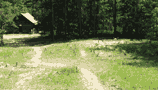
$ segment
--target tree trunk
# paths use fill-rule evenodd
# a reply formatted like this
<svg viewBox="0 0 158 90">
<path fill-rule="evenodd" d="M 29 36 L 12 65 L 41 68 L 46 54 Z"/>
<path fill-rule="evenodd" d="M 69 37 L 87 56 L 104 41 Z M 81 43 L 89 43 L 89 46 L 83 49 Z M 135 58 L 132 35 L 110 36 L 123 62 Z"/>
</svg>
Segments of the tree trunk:
<svg viewBox="0 0 158 90">
<path fill-rule="evenodd" d="M 89 20 L 89 29 L 91 32 L 92 28 L 91 28 L 93 23 L 92 22 L 91 20 L 93 20 L 92 15 L 92 6 L 93 8 L 92 4 L 92 0 L 89 0 L 88 7 L 90 8 L 89 17 L 90 15 Z"/>
<path fill-rule="evenodd" d="M 65 18 L 64 16 L 65 21 L 64 28 L 65 26 L 64 30 L 65 28 L 65 37 L 67 34 L 67 9 L 68 11 L 67 4 L 68 6 L 67 0 L 65 0 L 65 8 L 64 6 Z"/>
<path fill-rule="evenodd" d="M 149 42 L 151 45 L 151 41 L 152 41 L 150 38 Z"/>
<path fill-rule="evenodd" d="M 95 21 L 96 17 L 96 12 L 94 8 L 93 12 L 94 16 L 94 28 L 93 26 L 94 30 L 94 33 L 93 31 L 95 37 L 96 33 L 96 25 Z M 93 7 L 95 7 L 95 0 L 93 3 Z"/>
<path fill-rule="evenodd" d="M 117 36 L 116 27 L 116 0 L 114 0 L 113 5 L 113 9 L 114 13 L 113 11 L 113 17 L 114 29 L 114 33 L 115 37 L 117 37 L 116 34 Z"/>
<path fill-rule="evenodd" d="M 52 17 L 52 30 L 50 30 L 50 33 L 52 41 L 54 41 L 54 27 L 53 29 L 54 23 L 54 15 L 53 6 L 53 2 L 54 2 L 56 1 L 52 0 L 52 4 L 51 2 L 52 8 L 51 7 L 52 11 L 51 9 Z"/>
<path fill-rule="evenodd" d="M 1 42 L 0 46 L 4 46 L 3 38 L 3 34 L 2 33 L 0 34 Z"/>
<path fill-rule="evenodd" d="M 81 29 L 82 31 L 81 26 L 81 0 L 76 0 L 78 5 L 78 13 L 79 21 L 78 25 L 79 29 L 79 38 L 81 38 Z"/>
<path fill-rule="evenodd" d="M 96 24 L 97 26 L 97 30 L 100 30 L 99 23 L 100 20 L 99 16 L 100 4 L 99 0 L 97 0 L 97 4 L 96 13 L 97 15 L 96 20 L 97 20 Z"/>
</svg>

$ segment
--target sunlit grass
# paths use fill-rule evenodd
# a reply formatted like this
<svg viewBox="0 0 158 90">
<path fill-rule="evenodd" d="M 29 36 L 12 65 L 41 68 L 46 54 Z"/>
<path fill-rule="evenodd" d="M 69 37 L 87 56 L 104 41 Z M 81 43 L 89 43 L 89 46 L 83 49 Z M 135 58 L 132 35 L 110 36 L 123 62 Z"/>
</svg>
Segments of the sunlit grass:
<svg viewBox="0 0 158 90">
<path fill-rule="evenodd" d="M 37 83 L 35 84 L 40 86 L 36 88 L 40 89 L 38 88 L 43 89 L 41 86 L 46 86 L 43 88 L 47 89 L 46 88 L 48 89 L 48 87 L 53 87 L 50 89 L 57 90 L 55 89 L 62 90 L 73 88 L 71 89 L 76 90 L 80 90 L 80 88 L 84 89 L 82 87 L 78 87 L 79 84 L 80 86 L 79 77 L 80 77 L 79 74 L 79 69 L 78 71 L 77 67 L 73 66 L 71 67 L 67 67 L 56 69 L 56 68 L 49 70 L 49 73 L 45 75 L 38 75 L 36 81 L 38 78 L 38 82 L 35 82 Z M 32 82 L 32 86 L 33 85 L 36 83 Z"/>
<path fill-rule="evenodd" d="M 1 67 L 0 70 L 0 89 L 12 89 L 16 81 L 17 83 L 18 79 L 18 75 L 22 73 L 25 73 L 31 70 L 22 71 L 24 70 L 17 70 L 22 65 L 33 57 L 32 55 L 36 54 L 34 53 L 32 48 L 20 48 L 4 47 L 0 47 L 0 62 L 2 62 L 3 62 L 3 64 L 1 63 L 0 66 Z M 13 67 L 14 68 L 16 69 L 14 71 Z M 17 67 L 14 67 L 15 66 L 17 65 Z M 6 66 L 7 64 L 7 68 Z"/>
<path fill-rule="evenodd" d="M 158 82 L 157 77 L 158 79 L 157 72 L 158 74 L 157 67 L 157 63 L 152 60 L 147 60 L 144 58 L 149 57 L 155 57 L 154 59 L 156 60 L 156 54 L 155 56 L 149 56 L 157 53 L 157 52 L 156 44 L 152 44 L 152 46 L 151 47 L 149 43 L 139 44 L 141 42 L 146 42 L 147 40 L 138 41 L 134 40 L 135 41 L 126 40 L 122 40 L 125 41 L 124 44 L 121 42 L 112 46 L 110 45 L 101 46 L 98 44 L 91 45 L 91 47 L 84 47 L 84 45 L 80 46 L 78 42 L 78 50 L 76 51 L 76 55 L 79 55 L 78 51 L 82 49 L 86 51 L 87 55 L 88 54 L 86 58 L 90 58 L 86 61 L 97 64 L 96 65 L 92 67 L 97 69 L 95 70 L 91 70 L 99 79 L 102 84 L 109 87 L 110 89 L 115 88 L 114 90 L 117 88 L 119 90 L 127 90 L 125 89 L 132 90 L 149 90 L 149 88 L 154 90 L 158 88 L 156 85 Z M 67 44 L 63 44 L 60 46 L 55 46 L 49 47 L 45 50 L 43 55 L 54 58 L 58 57 L 59 58 L 60 57 L 67 58 L 63 56 L 66 56 L 70 58 L 70 54 L 74 56 L 69 50 L 73 50 L 75 44 L 65 45 Z M 101 51 L 105 54 L 100 55 L 99 51 Z M 102 71 L 98 72 L 97 71 L 97 70 L 102 68 Z M 104 43 L 107 40 L 103 40 Z M 75 59 L 79 61 L 79 58 Z M 76 41 L 81 41 L 79 40 L 73 40 Z M 67 53 L 64 52 L 66 51 Z M 92 57 L 87 57 L 90 56 Z"/>
<path fill-rule="evenodd" d="M 145 60 L 145 58 L 139 58 L 139 54 L 142 57 L 146 57 L 144 56 L 151 57 L 156 57 L 151 55 L 156 54 L 158 49 L 156 48 L 157 46 L 156 44 L 152 44 L 152 47 L 148 44 L 127 45 L 129 44 L 129 42 L 125 42 L 125 44 L 119 43 L 118 45 L 111 47 L 109 45 L 103 46 L 99 46 L 99 44 L 96 44 L 90 48 L 85 48 L 83 44 L 83 46 L 79 46 L 79 44 L 68 44 L 60 43 L 62 44 L 57 44 L 54 46 L 46 48 L 43 49 L 42 58 L 45 58 L 45 60 L 48 60 L 48 58 L 52 58 L 53 61 L 56 58 L 64 58 L 69 60 L 66 62 L 73 62 L 73 60 L 79 60 L 80 56 L 79 52 L 81 48 L 85 50 L 88 54 L 92 54 L 93 58 L 89 57 L 87 57 L 91 59 L 86 61 L 91 62 L 92 62 L 99 65 L 95 65 L 98 67 L 92 67 L 94 68 L 98 68 L 98 69 L 102 68 L 103 70 L 100 72 L 95 73 L 98 70 L 91 70 L 96 74 L 102 84 L 107 85 L 106 82 L 110 83 L 109 84 L 109 88 L 115 87 L 119 90 L 127 90 L 125 89 L 132 90 L 136 89 L 141 90 L 148 90 L 149 88 L 154 90 L 157 89 L 157 77 L 158 79 L 157 72 L 158 74 L 157 67 L 157 63 L 152 60 Z M 9 61 L 10 64 L 15 64 L 16 61 L 23 62 L 27 59 L 32 59 L 30 58 L 32 57 L 28 58 L 30 56 L 22 56 L 25 55 L 24 52 L 29 52 L 30 50 L 14 48 L 9 48 L 7 49 L 0 49 L 0 51 L 4 51 L 3 53 L 1 52 L 0 56 L 0 60 Z M 76 79 L 77 74 L 72 74 L 68 76 L 65 75 L 61 75 L 53 76 L 52 73 L 60 71 L 62 69 L 56 70 L 58 69 L 52 69 L 51 75 L 50 73 L 47 77 L 51 77 L 50 81 L 53 80 L 55 84 L 56 87 L 64 87 L 68 86 L 70 87 L 73 83 L 73 82 L 77 83 L 78 79 Z M 43 82 L 47 83 L 45 85 L 51 86 L 52 84 L 51 82 L 47 82 L 45 77 L 41 80 L 44 80 L 39 84 L 44 86 Z M 101 51 L 106 53 L 102 56 L 96 51 L 100 51 L 98 50 L 103 50 Z M 70 80 L 70 82 L 65 80 L 60 80 L 65 77 Z M 138 58 L 129 57 L 129 55 L 131 55 Z M 126 56 L 123 54 L 126 53 Z M 117 58 L 115 55 L 117 55 L 118 54 Z M 48 61 L 43 61 L 46 62 L 50 62 Z M 61 62 L 61 60 L 58 61 Z M 57 78 L 52 78 L 55 77 Z M 10 82 L 12 81 L 7 81 Z"/>
<path fill-rule="evenodd" d="M 26 48 L 28 47 L 24 48 L 19 48 L 5 47 L 0 47 L 0 62 L 2 62 L 7 63 L 11 65 L 15 65 L 17 61 L 18 62 L 20 63 L 18 64 L 26 62 L 26 60 L 30 60 L 33 56 L 35 54 L 33 49 L 31 48 Z"/>
<path fill-rule="evenodd" d="M 9 89 L 10 90 L 14 88 L 15 83 L 19 81 L 19 76 L 18 75 L 23 73 L 27 73 L 31 71 L 32 71 L 32 69 L 26 70 L 22 70 L 24 69 L 20 70 L 20 68 L 16 68 L 16 70 L 12 70 L 11 67 L 6 67 L 4 68 L 0 68 L 0 90 Z"/>
<path fill-rule="evenodd" d="M 110 83 L 109 84 L 108 87 L 112 89 L 112 88 L 116 88 L 119 90 L 151 90 L 149 89 L 154 90 L 158 89 L 157 82 L 158 84 L 158 68 L 157 70 L 158 63 L 155 62 L 157 56 L 149 56 L 157 53 L 156 43 L 151 46 L 148 44 L 132 45 L 128 46 L 128 44 L 121 45 L 116 47 L 114 46 L 112 46 L 116 48 L 112 49 L 108 49 L 107 47 L 98 47 L 97 43 L 94 47 L 90 48 L 85 48 L 85 51 L 89 52 L 89 55 L 92 51 L 94 52 L 101 51 L 105 53 L 105 55 L 103 56 L 98 56 L 97 54 L 99 53 L 95 53 L 96 58 L 95 61 L 97 60 L 96 64 L 97 63 L 101 63 L 99 64 L 101 65 L 96 68 L 101 68 L 105 69 L 101 72 L 94 73 L 98 76 L 98 77 L 100 81 L 101 81 L 103 85 L 107 85 L 106 82 Z M 109 51 L 113 51 L 111 52 L 112 56 L 111 57 L 107 57 L 106 55 Z M 142 56 L 145 57 L 146 56 L 153 59 L 153 60 L 142 58 L 141 58 Z M 128 55 L 120 54 L 122 53 L 126 53 Z M 124 50 L 126 52 L 120 52 Z M 116 58 L 115 54 L 116 55 L 119 54 Z M 132 58 L 133 56 L 138 58 Z M 129 55 L 131 56 L 132 54 L 132 57 L 129 57 Z M 95 72 L 95 70 L 91 70 L 94 72 Z M 141 56 L 137 56 L 139 55 L 143 55 Z M 145 53 L 145 56 L 143 56 L 144 55 Z M 106 69 L 105 67 L 106 65 Z"/>
<path fill-rule="evenodd" d="M 44 58 L 45 56 L 49 58 L 63 58 L 68 59 L 66 58 L 73 59 L 77 59 L 79 51 L 79 47 L 78 49 L 77 45 L 73 44 L 75 45 L 63 44 L 63 43 L 59 45 L 53 45 L 55 46 L 48 47 L 44 49 L 43 50 L 44 54 L 43 52 L 42 55 Z"/>
</svg>

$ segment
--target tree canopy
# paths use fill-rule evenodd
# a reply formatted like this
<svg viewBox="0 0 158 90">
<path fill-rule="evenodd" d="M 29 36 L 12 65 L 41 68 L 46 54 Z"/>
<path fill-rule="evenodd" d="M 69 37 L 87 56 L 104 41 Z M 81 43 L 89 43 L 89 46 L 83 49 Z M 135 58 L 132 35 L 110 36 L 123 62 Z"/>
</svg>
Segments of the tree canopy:
<svg viewBox="0 0 158 90">
<path fill-rule="evenodd" d="M 102 33 L 109 33 L 113 34 L 115 32 L 119 32 L 121 36 L 125 36 L 126 35 L 130 37 L 141 36 L 145 36 L 146 38 L 150 38 L 154 36 L 154 38 L 156 38 L 157 32 L 157 8 L 158 4 L 156 1 L 148 0 L 143 1 L 141 0 L 116 0 L 115 2 L 111 0 L 80 0 L 79 2 L 75 0 L 60 0 L 60 2 L 56 0 L 53 3 L 49 0 L 9 0 L 7 1 L 2 1 L 0 10 L 4 12 L 3 13 L 0 18 L 0 19 L 3 23 L 2 22 L 3 28 L 8 26 L 6 25 L 13 25 L 14 22 L 10 19 L 7 18 L 14 15 L 12 14 L 18 15 L 22 12 L 28 12 L 34 16 L 37 21 L 42 22 L 44 27 L 50 27 L 50 29 L 46 29 L 49 31 L 53 30 L 51 28 L 52 28 L 56 29 L 57 33 L 55 34 L 61 34 L 61 32 L 69 33 L 69 35 L 76 35 L 80 37 L 84 36 L 85 35 L 80 36 L 80 33 L 89 35 L 93 33 L 93 35 L 101 32 L 98 30 L 102 30 L 101 34 Z M 52 20 L 55 20 L 53 21 L 54 23 L 52 27 Z M 81 5 L 79 4 L 81 1 Z"/>
</svg>

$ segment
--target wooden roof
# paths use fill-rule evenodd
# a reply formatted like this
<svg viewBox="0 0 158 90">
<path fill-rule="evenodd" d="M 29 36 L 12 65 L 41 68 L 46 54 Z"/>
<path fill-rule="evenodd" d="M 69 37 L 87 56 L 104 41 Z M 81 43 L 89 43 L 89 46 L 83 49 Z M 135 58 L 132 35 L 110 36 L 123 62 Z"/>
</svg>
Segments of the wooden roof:
<svg viewBox="0 0 158 90">
<path fill-rule="evenodd" d="M 36 25 L 37 25 L 38 20 L 37 22 L 32 15 L 28 13 L 21 13 L 21 15 L 22 15 L 26 18 L 31 22 Z M 12 14 L 12 15 L 8 17 L 8 21 L 12 21 L 16 16 L 16 14 Z M 0 8 L 0 13 L 1 15 L 4 11 L 5 10 Z M 3 17 L 2 16 L 2 18 L 3 18 Z"/>
<path fill-rule="evenodd" d="M 32 15 L 28 13 L 20 13 L 31 22 L 36 25 L 37 25 L 38 21 L 36 21 Z"/>
</svg>

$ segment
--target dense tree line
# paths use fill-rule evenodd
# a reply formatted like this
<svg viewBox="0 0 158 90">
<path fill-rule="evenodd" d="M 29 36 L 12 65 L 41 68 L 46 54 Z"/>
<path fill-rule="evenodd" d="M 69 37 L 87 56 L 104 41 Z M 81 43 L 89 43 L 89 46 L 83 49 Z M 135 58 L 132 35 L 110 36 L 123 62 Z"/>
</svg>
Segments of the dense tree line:
<svg viewBox="0 0 158 90">
<path fill-rule="evenodd" d="M 16 13 L 17 15 L 21 13 L 26 11 L 32 14 L 35 18 L 35 19 L 39 21 L 39 27 L 44 27 L 40 29 L 45 32 L 49 31 L 52 33 L 49 35 L 54 37 L 54 33 L 60 37 L 65 35 L 70 37 L 75 36 L 75 38 L 80 38 L 92 36 L 97 36 L 99 32 L 99 30 L 102 30 L 101 33 L 115 34 L 113 36 L 131 38 L 131 39 L 138 38 L 143 38 L 156 39 L 156 36 L 158 36 L 157 31 L 157 25 L 156 27 L 157 21 L 157 5 L 158 5 L 156 1 L 149 0 L 145 1 L 135 0 L 85 0 L 52 0 L 54 1 L 48 0 L 13 0 L 8 0 L 7 3 L 11 3 L 13 5 L 4 6 L 10 8 L 15 7 L 13 8 L 17 10 Z M 8 13 L 11 15 L 12 13 L 13 12 Z M 22 8 L 24 10 L 19 10 Z"/>
</svg>

